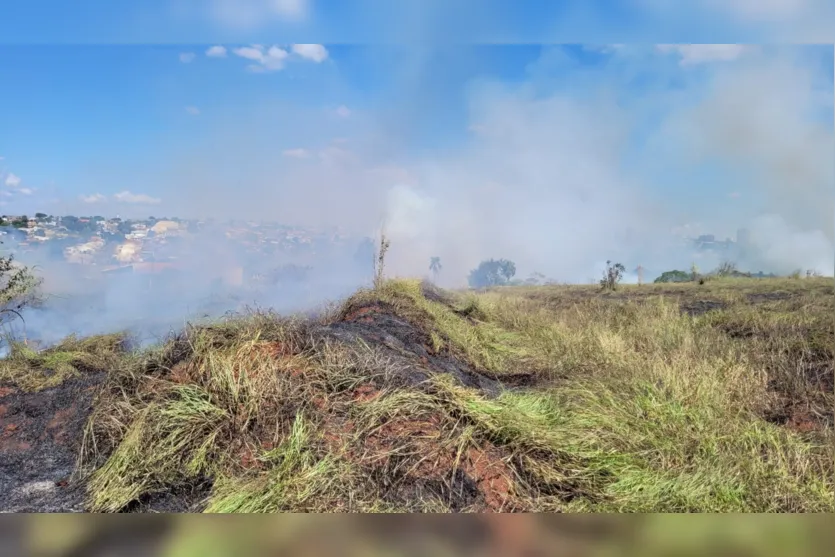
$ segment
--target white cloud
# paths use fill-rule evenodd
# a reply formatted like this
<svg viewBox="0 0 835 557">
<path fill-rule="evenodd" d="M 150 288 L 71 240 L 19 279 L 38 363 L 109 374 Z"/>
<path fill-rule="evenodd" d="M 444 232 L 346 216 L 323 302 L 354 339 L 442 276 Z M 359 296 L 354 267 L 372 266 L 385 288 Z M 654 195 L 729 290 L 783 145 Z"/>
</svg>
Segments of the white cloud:
<svg viewBox="0 0 835 557">
<path fill-rule="evenodd" d="M 346 118 L 350 116 L 352 112 L 351 111 L 347 106 L 343 105 L 342 105 L 337 108 L 335 112 L 339 117 Z"/>
<path fill-rule="evenodd" d="M 309 157 L 310 153 L 306 149 L 300 148 L 293 149 L 289 149 L 282 152 L 283 156 L 291 158 L 304 159 Z"/>
<path fill-rule="evenodd" d="M 198 107 L 194 106 L 186 106 L 185 109 L 186 112 L 191 115 L 196 116 L 200 114 L 200 110 Z"/>
<path fill-rule="evenodd" d="M 161 199 L 152 197 L 145 194 L 135 194 L 127 190 L 116 194 L 113 196 L 116 201 L 121 203 L 140 204 L 157 204 L 161 203 Z"/>
<path fill-rule="evenodd" d="M 7 187 L 16 188 L 21 182 L 21 178 L 16 175 L 10 172 L 5 179 L 5 184 Z"/>
<path fill-rule="evenodd" d="M 233 50 L 233 53 L 240 57 L 251 60 L 260 62 L 264 56 L 263 51 L 263 46 L 259 45 L 254 45 L 250 47 L 241 47 Z"/>
<path fill-rule="evenodd" d="M 322 44 L 293 44 L 292 49 L 293 53 L 305 59 L 318 63 L 322 62 L 328 58 L 328 51 Z"/>
<path fill-rule="evenodd" d="M 227 57 L 227 50 L 225 47 L 218 45 L 210 47 L 206 50 L 205 55 L 208 57 Z"/>
<path fill-rule="evenodd" d="M 21 194 L 24 195 L 30 195 L 32 194 L 34 190 L 30 188 L 21 188 L 17 191 Z"/>
<path fill-rule="evenodd" d="M 242 58 L 257 62 L 257 64 L 250 65 L 248 68 L 253 71 L 274 71 L 283 69 L 286 60 L 289 55 L 287 51 L 277 46 L 272 46 L 267 50 L 261 45 L 253 45 L 248 47 L 242 47 L 234 49 L 233 53 Z"/>
<path fill-rule="evenodd" d="M 80 200 L 85 203 L 90 204 L 100 203 L 106 200 L 105 196 L 99 193 L 95 193 L 90 195 L 83 195 L 79 196 Z"/>
<path fill-rule="evenodd" d="M 249 70 L 258 72 L 275 71 L 283 69 L 290 55 L 289 51 L 276 45 L 267 48 L 259 44 L 236 48 L 231 51 L 237 56 L 256 63 L 248 66 Z M 327 59 L 328 53 L 324 46 L 317 44 L 296 44 L 291 47 L 292 53 L 301 58 L 319 63 Z"/>
<path fill-rule="evenodd" d="M 665 53 L 675 53 L 680 56 L 680 61 L 681 65 L 693 65 L 703 63 L 721 61 L 731 61 L 737 59 L 746 53 L 751 51 L 753 47 L 747 45 L 733 44 L 661 44 L 656 46 L 658 50 Z"/>
<path fill-rule="evenodd" d="M 185 63 L 189 63 L 193 61 L 195 57 L 195 54 L 191 52 L 185 52 L 179 54 L 179 58 L 180 62 Z"/>
</svg>

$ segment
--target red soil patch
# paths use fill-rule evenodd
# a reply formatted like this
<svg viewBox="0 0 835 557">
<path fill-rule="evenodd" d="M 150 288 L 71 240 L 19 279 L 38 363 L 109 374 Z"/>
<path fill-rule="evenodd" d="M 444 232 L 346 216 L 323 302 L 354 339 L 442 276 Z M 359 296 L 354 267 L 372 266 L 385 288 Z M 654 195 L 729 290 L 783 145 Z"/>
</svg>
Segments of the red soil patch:
<svg viewBox="0 0 835 557">
<path fill-rule="evenodd" d="M 0 404 L 0 455 L 29 451 L 31 447 L 31 443 L 20 437 L 25 433 L 27 421 L 24 417 L 17 416 L 18 420 L 12 421 L 14 410 L 10 411 L 9 405 L 5 404 Z M 12 397 L 10 395 L 16 394 L 16 390 L 5 386 L 0 392 L 0 398 Z"/>
<path fill-rule="evenodd" d="M 817 430 L 821 428 L 820 420 L 815 419 L 809 412 L 794 412 L 788 420 L 786 424 L 787 427 L 799 433 L 808 433 Z"/>
<path fill-rule="evenodd" d="M 489 446 L 485 449 L 473 447 L 467 450 L 462 466 L 467 475 L 475 481 L 485 500 L 486 505 L 490 511 L 499 512 L 506 510 L 512 499 L 513 487 L 510 468 L 502 458 L 498 450 L 494 446 Z"/>
<path fill-rule="evenodd" d="M 239 462 L 242 468 L 246 470 L 257 469 L 263 469 L 263 464 L 257 457 L 252 447 L 248 444 L 244 444 L 240 452 Z"/>
<path fill-rule="evenodd" d="M 171 368 L 171 371 L 168 378 L 169 381 L 179 384 L 186 384 L 191 382 L 189 365 L 185 362 L 180 362 Z"/>
<path fill-rule="evenodd" d="M 441 451 L 437 445 L 442 435 L 439 418 L 435 416 L 412 420 L 400 419 L 387 422 L 365 438 L 363 445 L 369 458 L 375 465 L 385 467 L 396 453 L 404 449 L 419 460 L 406 470 L 406 475 L 422 479 L 440 477 L 452 470 L 454 463 L 454 456 L 447 453 L 451 451 Z"/>
<path fill-rule="evenodd" d="M 291 356 L 295 353 L 293 349 L 285 343 L 277 342 L 265 342 L 257 344 L 253 347 L 253 351 L 259 354 L 277 359 L 283 357 Z"/>
<path fill-rule="evenodd" d="M 361 385 L 353 391 L 352 398 L 355 402 L 366 403 L 376 399 L 380 392 L 374 385 L 366 384 L 365 385 Z"/>
<path fill-rule="evenodd" d="M 14 453 L 31 450 L 33 441 L 37 440 L 39 444 L 48 441 L 56 445 L 66 445 L 73 442 L 76 434 L 78 409 L 74 405 L 70 405 L 56 410 L 51 415 L 47 415 L 45 420 L 32 420 L 20 414 L 15 415 L 16 420 L 12 421 L 12 416 L 6 416 L 8 409 L 0 414 L 0 452 L 7 453 Z"/>
<path fill-rule="evenodd" d="M 349 459 L 355 458 L 354 450 L 353 452 L 344 441 L 350 438 L 355 430 L 355 424 L 350 420 L 339 419 L 332 416 L 326 421 L 322 437 L 326 450 L 331 453 L 345 456 Z"/>
<path fill-rule="evenodd" d="M 514 507 L 512 472 L 496 447 L 488 445 L 483 448 L 471 447 L 459 458 L 456 449 L 442 442 L 443 434 L 440 417 L 430 416 L 412 420 L 399 419 L 388 422 L 367 436 L 363 441 L 364 459 L 375 468 L 385 469 L 391 467 L 402 470 L 404 478 L 408 480 L 437 480 L 452 481 L 456 468 L 464 472 L 477 488 L 485 511 L 490 512 L 512 511 Z"/>
<path fill-rule="evenodd" d="M 70 440 L 71 434 L 67 430 L 67 425 L 73 421 L 77 414 L 77 410 L 75 406 L 70 406 L 56 411 L 46 426 L 46 430 L 42 436 L 42 438 L 48 435 L 58 444 L 65 444 Z"/>
<path fill-rule="evenodd" d="M 384 311 L 383 308 L 375 304 L 362 307 L 353 310 L 345 314 L 343 321 L 353 322 L 351 321 L 373 322 L 373 317 L 367 314 L 381 313 Z"/>
</svg>

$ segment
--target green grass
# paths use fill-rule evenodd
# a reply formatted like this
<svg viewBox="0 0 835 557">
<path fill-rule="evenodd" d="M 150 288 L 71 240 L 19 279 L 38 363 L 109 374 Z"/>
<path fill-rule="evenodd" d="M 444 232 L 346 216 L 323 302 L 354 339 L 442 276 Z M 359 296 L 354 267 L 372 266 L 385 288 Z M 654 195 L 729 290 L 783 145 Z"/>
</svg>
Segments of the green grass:
<svg viewBox="0 0 835 557">
<path fill-rule="evenodd" d="M 93 511 L 116 511 L 145 496 L 209 479 L 214 483 L 201 507 L 210 512 L 336 511 L 341 512 L 401 511 L 412 512 L 509 510 L 607 512 L 832 512 L 835 508 L 833 476 L 832 285 L 828 279 L 722 279 L 699 284 L 624 286 L 613 292 L 575 286 L 501 288 L 481 294 L 428 291 L 416 281 L 387 281 L 374 290 L 361 291 L 316 322 L 259 313 L 192 328 L 165 345 L 140 354 L 121 354 L 100 339 L 83 346 L 76 340 L 41 355 L 17 349 L 6 376 L 38 388 L 57 379 L 39 375 L 41 369 L 60 369 L 63 378 L 79 372 L 77 362 L 112 362 L 87 430 L 81 468 L 89 477 L 89 504 Z M 497 396 L 458 384 L 451 376 L 438 372 L 417 387 L 401 381 L 404 368 L 431 364 L 379 345 L 345 344 L 322 332 L 320 326 L 349 317 L 368 306 L 393 313 L 417 327 L 435 356 L 463 360 L 474 372 L 500 379 L 525 374 L 531 377 L 524 388 L 506 385 Z M 463 496 L 462 477 L 469 477 L 479 496 Z"/>
</svg>

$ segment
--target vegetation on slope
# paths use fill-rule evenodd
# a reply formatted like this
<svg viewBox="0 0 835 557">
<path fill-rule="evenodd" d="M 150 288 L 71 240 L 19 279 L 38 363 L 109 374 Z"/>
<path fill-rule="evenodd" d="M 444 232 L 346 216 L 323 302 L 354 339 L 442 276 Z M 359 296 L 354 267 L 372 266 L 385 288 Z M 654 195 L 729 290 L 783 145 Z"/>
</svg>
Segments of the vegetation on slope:
<svg viewBox="0 0 835 557">
<path fill-rule="evenodd" d="M 410 281 L 387 281 L 361 292 L 316 320 L 255 313 L 189 329 L 152 351 L 124 354 L 112 362 L 87 427 L 80 466 L 92 511 L 199 508 L 211 512 L 350 511 L 833 511 L 832 286 L 829 280 L 731 279 L 700 284 L 626 286 L 609 293 L 594 287 L 503 288 L 482 293 L 452 294 Z M 55 368 L 50 357 L 85 373 L 78 352 L 112 356 L 91 338 L 86 346 L 60 349 L 76 357 L 21 353 L 7 361 L 2 381 L 27 375 L 27 388 L 37 388 L 39 371 Z"/>
</svg>

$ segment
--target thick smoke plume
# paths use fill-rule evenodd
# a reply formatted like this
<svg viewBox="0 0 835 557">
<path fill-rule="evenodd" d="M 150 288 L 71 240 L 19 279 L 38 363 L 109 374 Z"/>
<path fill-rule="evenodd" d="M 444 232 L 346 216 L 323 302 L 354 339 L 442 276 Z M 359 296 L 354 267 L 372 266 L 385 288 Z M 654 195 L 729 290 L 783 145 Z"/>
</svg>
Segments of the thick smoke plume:
<svg viewBox="0 0 835 557">
<path fill-rule="evenodd" d="M 28 314 L 28 325 L 50 338 L 133 327 L 157 330 L 180 325 L 190 316 L 221 313 L 247 303 L 275 307 L 281 311 L 304 310 L 344 295 L 367 280 L 371 256 L 356 257 L 362 237 L 374 235 L 384 221 L 391 244 L 387 266 L 388 275 L 427 276 L 430 257 L 439 256 L 444 264 L 438 282 L 449 287 L 465 286 L 468 272 L 486 258 L 513 259 L 522 279 L 535 271 L 562 283 L 597 280 L 607 259 L 645 268 L 649 280 L 669 269 L 712 268 L 720 263 L 719 257 L 700 259 L 673 231 L 687 224 L 697 233 L 735 238 L 738 229 L 749 229 L 751 252 L 737 264 L 744 270 L 784 273 L 807 268 L 831 276 L 835 267 L 832 52 L 814 48 L 744 50 L 737 60 L 708 61 L 683 68 L 674 50 L 586 49 L 583 55 L 601 58 L 594 64 L 580 67 L 564 49 L 548 48 L 508 85 L 481 71 L 471 61 L 491 55 L 490 48 L 460 48 L 467 53 L 451 56 L 428 51 L 404 57 L 385 98 L 349 111 L 319 111 L 269 99 L 232 107 L 205 124 L 201 142 L 173 147 L 143 176 L 165 190 L 165 213 L 182 217 L 276 221 L 305 226 L 338 226 L 353 239 L 343 246 L 295 260 L 278 255 L 250 257 L 241 246 L 207 235 L 195 237 L 180 254 L 188 269 L 165 285 L 149 289 L 145 277 L 104 281 L 58 269 L 54 261 L 41 261 L 54 301 Z M 253 289 L 225 286 L 212 279 L 225 267 L 239 264 L 263 273 L 288 262 L 313 267 L 302 283 Z"/>
</svg>

